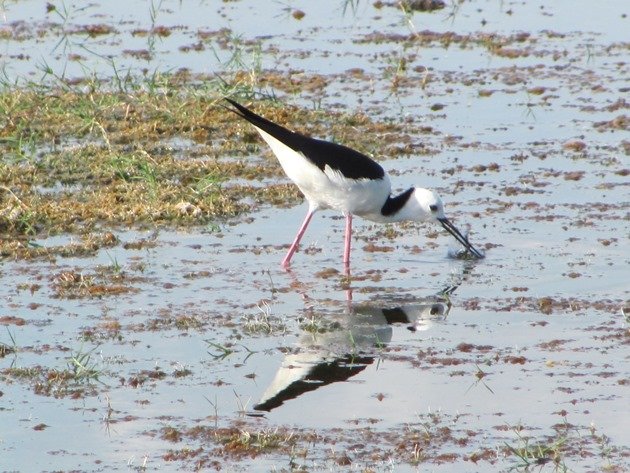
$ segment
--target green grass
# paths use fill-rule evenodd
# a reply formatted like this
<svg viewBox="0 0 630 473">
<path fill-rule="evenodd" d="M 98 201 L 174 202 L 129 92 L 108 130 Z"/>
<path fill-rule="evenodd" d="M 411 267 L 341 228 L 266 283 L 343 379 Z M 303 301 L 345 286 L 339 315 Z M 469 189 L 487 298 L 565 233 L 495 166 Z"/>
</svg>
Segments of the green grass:
<svg viewBox="0 0 630 473">
<path fill-rule="evenodd" d="M 333 136 L 339 141 L 369 153 L 383 153 L 390 157 L 405 153 L 399 148 L 404 125 L 373 123 L 363 114 L 325 114 L 321 111 L 279 108 L 275 92 L 266 92 L 261 84 L 288 85 L 287 93 L 298 93 L 302 83 L 288 83 L 276 73 L 263 70 L 256 45 L 242 43 L 236 38 L 226 37 L 231 52 L 221 76 L 206 77 L 158 72 L 141 77 L 115 75 L 109 82 L 100 81 L 88 75 L 76 85 L 51 72 L 42 83 L 15 84 L 5 80 L 0 85 L 0 257 L 34 258 L 72 252 L 64 249 L 35 248 L 27 244 L 30 240 L 63 233 L 91 236 L 116 227 L 197 226 L 218 229 L 223 221 L 247 211 L 261 203 L 283 205 L 299 203 L 302 198 L 295 187 L 287 183 L 278 163 L 252 127 L 221 106 L 222 99 L 226 94 L 244 102 L 256 97 L 254 108 L 268 118 L 317 136 Z M 256 183 L 263 178 L 278 178 L 278 184 L 262 187 Z M 303 76 L 304 84 L 320 78 Z"/>
<path fill-rule="evenodd" d="M 220 344 L 210 341 L 206 340 L 206 342 L 210 348 L 211 348 L 217 351 L 213 352 L 208 351 L 208 354 L 210 354 L 214 360 L 218 360 L 220 361 L 225 359 L 235 352 L 233 349 L 225 345 Z"/>
<path fill-rule="evenodd" d="M 72 378 L 76 383 L 91 382 L 98 381 L 103 371 L 98 367 L 98 363 L 94 361 L 93 354 L 96 349 L 95 348 L 87 352 L 83 352 L 81 349 L 71 355 L 68 362 L 68 371 L 72 374 Z"/>
<path fill-rule="evenodd" d="M 103 374 L 102 368 L 93 355 L 95 348 L 87 352 L 80 349 L 72 354 L 67 360 L 66 366 L 62 369 L 42 367 L 38 365 L 26 367 L 13 366 L 0 370 L 0 379 L 4 382 L 14 382 L 18 381 L 27 383 L 31 385 L 35 394 L 46 396 L 62 397 L 69 396 L 76 398 L 97 394 L 96 383 L 100 383 L 100 378 Z"/>
<path fill-rule="evenodd" d="M 283 333 L 285 332 L 287 327 L 283 320 L 271 314 L 271 308 L 267 302 L 263 301 L 262 305 L 258 305 L 258 312 L 254 314 L 248 314 L 243 317 L 243 330 L 250 335 L 256 335 L 261 334 L 265 335 Z"/>
<path fill-rule="evenodd" d="M 0 341 L 0 358 L 4 358 L 6 356 L 11 354 L 15 355 L 18 351 L 18 347 L 13 333 L 7 328 L 7 332 L 9 337 L 11 341 L 11 344 L 7 344 Z"/>
<path fill-rule="evenodd" d="M 223 440 L 232 448 L 259 451 L 267 451 L 272 450 L 291 442 L 292 434 L 280 433 L 278 429 L 269 428 L 258 431 L 241 430 L 240 432 L 229 437 Z"/>
<path fill-rule="evenodd" d="M 566 438 L 562 438 L 550 443 L 532 443 L 529 439 L 520 437 L 517 445 L 514 446 L 507 443 L 505 444 L 509 452 L 517 459 L 516 463 L 509 468 L 509 471 L 530 471 L 534 468 L 541 468 L 547 464 L 552 465 L 552 471 L 559 472 L 565 472 L 569 471 L 563 459 L 562 448 L 566 442 Z"/>
</svg>

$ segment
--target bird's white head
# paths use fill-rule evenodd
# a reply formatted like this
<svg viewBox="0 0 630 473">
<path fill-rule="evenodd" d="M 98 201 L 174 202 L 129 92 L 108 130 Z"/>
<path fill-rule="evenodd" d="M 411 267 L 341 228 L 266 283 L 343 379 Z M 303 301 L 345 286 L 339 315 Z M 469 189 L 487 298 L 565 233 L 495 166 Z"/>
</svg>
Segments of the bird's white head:
<svg viewBox="0 0 630 473">
<path fill-rule="evenodd" d="M 443 202 L 438 194 L 431 190 L 423 188 L 415 188 L 413 194 L 411 195 L 407 205 L 410 213 L 410 220 L 419 221 L 431 221 L 436 222 L 441 219 L 445 218 Z"/>
<path fill-rule="evenodd" d="M 403 211 L 406 212 L 409 220 L 438 222 L 473 255 L 477 258 L 483 258 L 483 254 L 473 247 L 469 241 L 467 235 L 463 235 L 446 217 L 444 211 L 444 205 L 438 194 L 431 190 L 422 188 L 416 188 L 410 197 Z"/>
</svg>

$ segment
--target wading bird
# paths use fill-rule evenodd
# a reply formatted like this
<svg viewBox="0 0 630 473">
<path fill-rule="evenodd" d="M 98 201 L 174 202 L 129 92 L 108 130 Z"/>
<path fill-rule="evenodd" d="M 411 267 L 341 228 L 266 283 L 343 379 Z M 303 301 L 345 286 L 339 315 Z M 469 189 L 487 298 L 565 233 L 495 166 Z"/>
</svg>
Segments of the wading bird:
<svg viewBox="0 0 630 473">
<path fill-rule="evenodd" d="M 356 215 L 371 221 L 383 223 L 405 221 L 428 222 L 438 222 L 476 258 L 484 258 L 483 254 L 472 246 L 468 239 L 446 218 L 441 198 L 432 190 L 412 187 L 396 196 L 391 195 L 390 178 L 378 163 L 357 151 L 345 146 L 322 140 L 311 138 L 289 130 L 258 115 L 235 101 L 225 98 L 234 108 L 227 108 L 253 125 L 264 140 L 271 148 L 286 174 L 298 187 L 308 202 L 309 208 L 306 216 L 282 263 L 284 267 L 288 266 L 313 215 L 317 210 L 330 209 L 340 211 L 346 217 L 343 263 L 349 269 L 352 231 L 352 216 Z"/>
</svg>

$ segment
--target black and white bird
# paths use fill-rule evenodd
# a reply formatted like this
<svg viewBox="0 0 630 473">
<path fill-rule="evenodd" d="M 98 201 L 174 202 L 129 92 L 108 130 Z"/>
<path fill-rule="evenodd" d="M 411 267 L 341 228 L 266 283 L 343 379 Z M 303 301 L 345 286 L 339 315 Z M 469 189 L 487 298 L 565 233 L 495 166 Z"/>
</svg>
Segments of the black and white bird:
<svg viewBox="0 0 630 473">
<path fill-rule="evenodd" d="M 484 258 L 483 254 L 472 246 L 468 239 L 446 218 L 441 198 L 432 190 L 412 187 L 396 196 L 392 196 L 390 180 L 383 168 L 376 162 L 358 151 L 342 145 L 318 139 L 311 138 L 289 130 L 258 115 L 235 101 L 225 98 L 234 107 L 229 109 L 252 124 L 271 148 L 286 174 L 298 187 L 308 202 L 309 208 L 306 216 L 282 263 L 284 267 L 288 266 L 313 215 L 317 210 L 330 209 L 341 212 L 346 217 L 343 264 L 349 268 L 352 231 L 352 216 L 356 215 L 371 221 L 383 223 L 405 221 L 428 222 L 438 222 L 476 258 Z"/>
</svg>

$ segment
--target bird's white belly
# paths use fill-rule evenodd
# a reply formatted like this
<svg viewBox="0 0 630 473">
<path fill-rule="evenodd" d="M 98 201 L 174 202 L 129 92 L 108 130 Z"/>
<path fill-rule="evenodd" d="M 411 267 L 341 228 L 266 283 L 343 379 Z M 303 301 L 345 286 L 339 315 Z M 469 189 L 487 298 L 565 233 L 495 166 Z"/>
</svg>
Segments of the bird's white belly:
<svg viewBox="0 0 630 473">
<path fill-rule="evenodd" d="M 257 128 L 264 140 L 269 144 L 286 174 L 300 189 L 313 208 L 320 209 L 332 209 L 347 214 L 362 216 L 380 214 L 380 210 L 390 194 L 391 186 L 387 174 L 381 179 L 349 179 L 339 172 L 329 167 L 323 171 L 310 161 L 302 154 L 292 149 L 265 132 Z"/>
<path fill-rule="evenodd" d="M 339 211 L 345 214 L 351 214 L 361 216 L 367 214 L 372 214 L 380 211 L 390 192 L 390 185 L 387 177 L 375 180 L 367 179 L 354 180 L 346 178 L 340 173 L 327 167 L 324 173 L 318 169 L 317 178 L 306 179 L 301 182 L 295 181 L 310 202 L 317 204 L 318 208 L 327 208 Z"/>
</svg>

